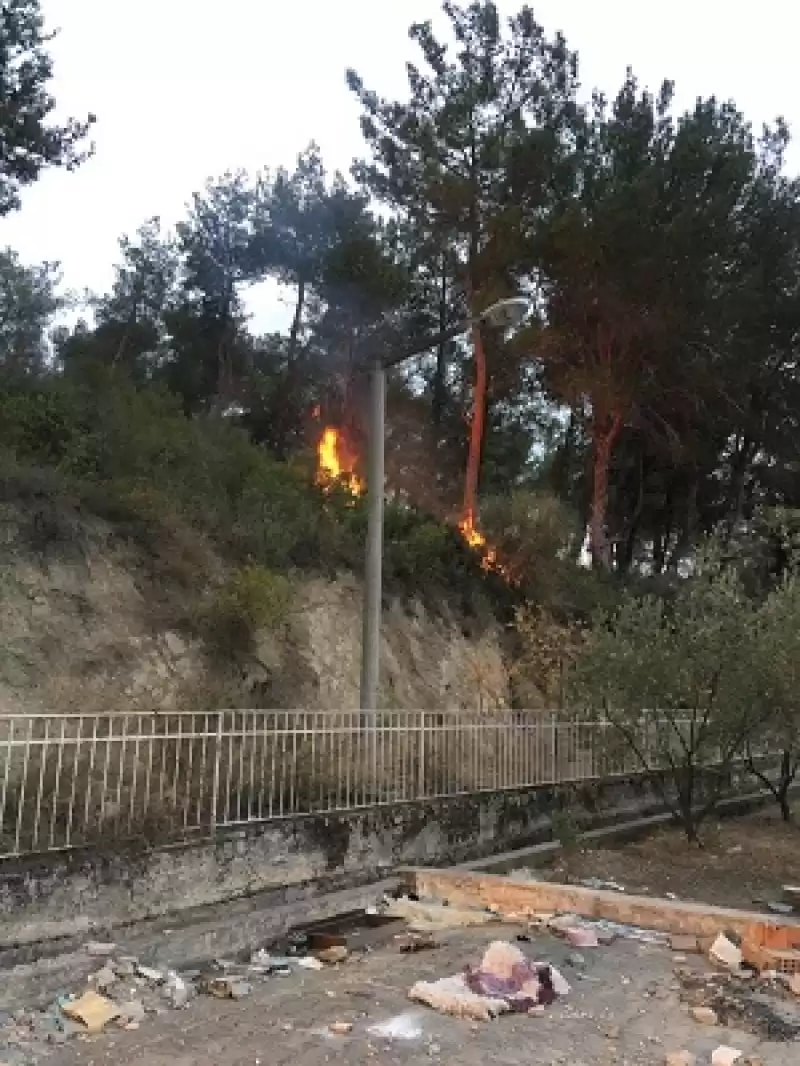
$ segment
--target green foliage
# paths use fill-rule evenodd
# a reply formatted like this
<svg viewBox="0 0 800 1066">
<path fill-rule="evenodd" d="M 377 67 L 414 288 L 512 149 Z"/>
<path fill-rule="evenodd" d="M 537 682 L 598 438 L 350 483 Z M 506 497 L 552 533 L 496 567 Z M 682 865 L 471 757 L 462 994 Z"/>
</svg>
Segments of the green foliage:
<svg viewBox="0 0 800 1066">
<path fill-rule="evenodd" d="M 723 567 L 713 552 L 700 562 L 696 574 L 679 584 L 671 600 L 627 593 L 614 613 L 599 614 L 588 633 L 570 678 L 569 690 L 575 709 L 610 721 L 612 742 L 624 745 L 645 771 L 663 773 L 669 786 L 668 797 L 690 838 L 695 838 L 699 824 L 719 799 L 732 763 L 763 724 L 758 665 L 760 622 L 757 605 L 746 596 L 735 570 Z"/>
<path fill-rule="evenodd" d="M 786 821 L 791 817 L 790 790 L 800 770 L 800 576 L 794 571 L 785 576 L 781 583 L 771 591 L 759 611 L 758 676 L 763 687 L 761 705 L 763 717 L 762 730 L 755 740 L 767 743 L 771 749 L 780 748 L 781 756 L 777 776 L 765 773 L 750 746 L 749 751 L 750 768 L 775 797 Z"/>
<path fill-rule="evenodd" d="M 237 571 L 200 611 L 199 627 L 208 645 L 220 654 L 228 656 L 253 652 L 259 630 L 268 630 L 275 633 L 281 633 L 287 626 L 292 599 L 292 587 L 288 578 L 260 565 L 249 565 Z"/>
<path fill-rule="evenodd" d="M 3 101 L 2 125 L 3 145 L 0 163 L 0 216 L 19 207 L 19 194 L 21 189 L 37 180 L 42 170 L 52 165 L 74 169 L 90 154 L 81 148 L 94 116 L 82 122 L 71 119 L 63 126 L 47 122 L 56 105 L 48 90 L 52 75 L 52 60 L 45 47 L 53 36 L 45 31 L 39 0 L 5 0 L 0 11 L 0 97 Z"/>
</svg>

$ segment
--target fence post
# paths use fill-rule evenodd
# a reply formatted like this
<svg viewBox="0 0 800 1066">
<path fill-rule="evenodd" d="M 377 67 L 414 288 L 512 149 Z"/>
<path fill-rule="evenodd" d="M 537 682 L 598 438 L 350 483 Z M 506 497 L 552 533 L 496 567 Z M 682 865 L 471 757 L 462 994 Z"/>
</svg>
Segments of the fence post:
<svg viewBox="0 0 800 1066">
<path fill-rule="evenodd" d="M 558 748 L 557 725 L 555 715 L 551 715 L 550 726 L 551 724 L 551 772 L 550 783 L 560 783 L 561 777 L 558 772 L 557 766 L 558 756 Z"/>
<path fill-rule="evenodd" d="M 220 778 L 220 765 L 223 733 L 224 711 L 219 711 L 217 717 L 217 727 L 213 773 L 212 792 L 211 821 L 211 834 L 215 835 L 217 829 L 218 819 L 219 788 Z"/>
<path fill-rule="evenodd" d="M 426 736 L 425 732 L 426 720 L 426 711 L 420 712 L 420 734 L 418 755 L 419 761 L 418 794 L 418 798 L 426 798 L 427 794 L 426 789 L 427 774 L 426 765 Z"/>
</svg>

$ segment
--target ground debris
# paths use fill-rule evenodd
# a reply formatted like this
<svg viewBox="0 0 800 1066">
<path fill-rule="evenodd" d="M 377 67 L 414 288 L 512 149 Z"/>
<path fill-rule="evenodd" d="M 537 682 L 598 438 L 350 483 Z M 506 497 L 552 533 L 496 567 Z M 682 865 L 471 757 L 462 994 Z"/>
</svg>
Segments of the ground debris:
<svg viewBox="0 0 800 1066">
<path fill-rule="evenodd" d="M 718 1024 L 718 1017 L 715 1011 L 709 1007 L 703 1006 L 695 1006 L 690 1009 L 690 1016 L 697 1022 L 701 1024 L 710 1025 L 714 1026 Z"/>
<path fill-rule="evenodd" d="M 349 1022 L 335 1021 L 329 1025 L 329 1031 L 335 1035 L 347 1035 L 353 1030 L 353 1024 Z"/>
<path fill-rule="evenodd" d="M 800 1011 L 782 982 L 759 980 L 755 975 L 743 976 L 724 973 L 699 973 L 683 968 L 675 972 L 681 987 L 681 997 L 691 1008 L 704 1007 L 714 1011 L 720 1025 L 732 1027 L 753 1033 L 761 1038 L 778 1042 L 788 1042 L 800 1038 Z"/>
<path fill-rule="evenodd" d="M 113 1001 L 90 990 L 83 994 L 80 998 L 64 1003 L 60 1008 L 66 1016 L 83 1024 L 87 1032 L 91 1034 L 101 1033 L 108 1023 L 116 1018 L 119 1013 L 119 1009 Z"/>
<path fill-rule="evenodd" d="M 665 1058 L 665 1066 L 695 1066 L 697 1061 L 696 1056 L 687 1050 L 668 1052 Z"/>
<path fill-rule="evenodd" d="M 436 949 L 440 947 L 439 942 L 435 939 L 431 933 L 409 933 L 398 938 L 398 948 L 401 953 L 414 953 L 422 951 Z"/>
<path fill-rule="evenodd" d="M 502 941 L 495 941 L 489 945 L 478 968 L 467 966 L 463 973 L 429 982 L 417 982 L 408 992 L 409 999 L 429 1006 L 441 1013 L 478 1021 L 491 1019 L 503 1013 L 537 1013 L 536 1008 L 552 1003 L 556 998 L 569 992 L 569 985 L 555 968 L 545 963 L 533 963 L 515 945 Z"/>
<path fill-rule="evenodd" d="M 91 941 L 84 944 L 84 949 L 90 956 L 97 957 L 109 957 L 115 953 L 117 945 L 115 943 Z"/>
<path fill-rule="evenodd" d="M 733 1066 L 733 1064 L 741 1060 L 742 1056 L 742 1051 L 725 1045 L 721 1045 L 712 1052 L 711 1061 L 711 1066 Z"/>
<path fill-rule="evenodd" d="M 401 918 L 407 921 L 410 932 L 431 932 L 443 929 L 477 926 L 499 921 L 498 915 L 476 908 L 453 908 L 442 903 L 430 902 L 422 902 L 405 897 L 388 901 L 384 911 L 387 916 Z"/>
<path fill-rule="evenodd" d="M 743 957 L 741 948 L 726 934 L 720 933 L 714 941 L 709 951 L 709 956 L 713 961 L 722 965 L 734 972 L 738 971 L 741 967 Z"/>
<path fill-rule="evenodd" d="M 234 975 L 208 975 L 200 978 L 198 985 L 201 992 L 219 999 L 242 999 L 251 993 L 253 987 L 249 983 Z"/>
</svg>

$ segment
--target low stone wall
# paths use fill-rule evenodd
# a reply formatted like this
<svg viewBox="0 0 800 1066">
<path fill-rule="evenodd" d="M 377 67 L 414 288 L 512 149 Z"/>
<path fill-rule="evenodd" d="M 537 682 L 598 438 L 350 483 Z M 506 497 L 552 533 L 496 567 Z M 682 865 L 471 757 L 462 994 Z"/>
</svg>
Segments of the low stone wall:
<svg viewBox="0 0 800 1066">
<path fill-rule="evenodd" d="M 566 809 L 581 829 L 596 828 L 663 810 L 657 791 L 645 778 L 636 777 L 549 788 L 480 794 L 325 815 L 306 816 L 255 825 L 203 841 L 153 849 L 110 845 L 106 851 L 58 853 L 43 858 L 0 861 L 0 954 L 21 945 L 110 931 L 139 921 L 174 916 L 176 924 L 206 907 L 266 894 L 270 906 L 280 907 L 323 893 L 355 888 L 385 878 L 398 866 L 447 866 L 533 845 L 552 838 L 552 815 Z M 744 790 L 745 782 L 731 782 L 733 792 Z"/>
</svg>

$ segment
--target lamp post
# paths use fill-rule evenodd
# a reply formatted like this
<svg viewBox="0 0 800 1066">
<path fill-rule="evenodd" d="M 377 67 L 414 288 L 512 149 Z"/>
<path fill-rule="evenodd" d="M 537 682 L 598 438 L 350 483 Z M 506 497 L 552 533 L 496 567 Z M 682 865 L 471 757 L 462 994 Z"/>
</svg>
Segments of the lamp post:
<svg viewBox="0 0 800 1066">
<path fill-rule="evenodd" d="M 452 329 L 434 336 L 412 350 L 388 358 L 374 357 L 370 367 L 370 398 L 368 428 L 367 491 L 368 521 L 362 622 L 362 649 L 360 695 L 362 718 L 375 715 L 378 703 L 380 656 L 380 632 L 382 605 L 383 520 L 384 516 L 386 370 L 420 356 L 439 344 L 454 339 L 466 333 L 478 322 L 509 329 L 519 326 L 527 316 L 531 303 L 524 297 L 513 297 L 495 303 L 482 313 L 467 320 Z"/>
</svg>

